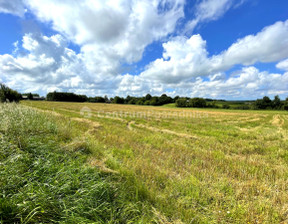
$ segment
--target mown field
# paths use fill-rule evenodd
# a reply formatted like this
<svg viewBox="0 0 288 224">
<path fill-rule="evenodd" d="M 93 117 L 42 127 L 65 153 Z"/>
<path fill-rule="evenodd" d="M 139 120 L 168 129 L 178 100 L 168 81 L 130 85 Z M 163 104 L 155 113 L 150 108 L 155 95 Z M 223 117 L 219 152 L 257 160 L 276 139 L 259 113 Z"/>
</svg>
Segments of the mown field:
<svg viewBox="0 0 288 224">
<path fill-rule="evenodd" d="M 28 196 L 33 192 L 36 199 L 39 195 L 52 197 L 66 182 L 49 182 L 53 175 L 66 176 L 69 180 L 73 190 L 63 191 L 60 198 L 51 199 L 61 213 L 55 221 L 65 223 L 68 217 L 79 217 L 79 223 L 226 223 L 284 223 L 288 221 L 288 113 L 283 111 L 252 111 L 197 109 L 104 104 L 24 101 L 18 110 L 32 110 L 36 115 L 31 115 L 29 119 L 23 123 L 15 121 L 11 130 L 4 127 L 20 116 L 4 115 L 11 120 L 2 125 L 0 135 L 7 146 L 0 148 L 6 156 L 1 156 L 1 167 L 8 163 L 6 170 L 1 173 L 1 214 L 4 221 L 3 204 L 7 203 L 5 209 L 9 210 L 12 218 L 15 210 L 19 219 L 38 222 L 46 214 L 45 205 L 33 204 L 33 197 Z M 8 184 L 2 181 L 13 181 L 17 176 L 22 163 L 10 161 L 10 143 L 19 154 L 26 153 L 29 158 L 46 158 L 46 146 L 54 156 L 49 164 L 55 163 L 56 168 L 51 172 L 42 165 L 41 173 L 36 184 L 33 178 L 17 187 L 9 194 Z M 25 191 L 25 186 L 30 182 L 37 186 L 27 191 L 28 197 L 12 197 Z M 32 122 L 34 116 L 45 116 L 44 120 Z M 81 170 L 75 173 L 69 170 L 66 166 Z M 75 194 L 79 189 L 83 188 L 83 196 Z M 54 214 L 48 205 L 47 211 L 51 211 L 51 216 L 45 216 L 48 220 Z M 49 122 L 48 129 L 45 125 L 36 125 Z M 97 205 L 106 205 L 99 210 Z M 47 180 L 50 187 L 45 188 Z M 34 160 L 40 163 L 43 159 Z M 38 185 L 46 190 L 38 189 Z M 102 189 L 95 186 L 100 184 Z M 35 127 L 31 128 L 31 121 Z M 106 185 L 101 185 L 103 181 Z"/>
</svg>

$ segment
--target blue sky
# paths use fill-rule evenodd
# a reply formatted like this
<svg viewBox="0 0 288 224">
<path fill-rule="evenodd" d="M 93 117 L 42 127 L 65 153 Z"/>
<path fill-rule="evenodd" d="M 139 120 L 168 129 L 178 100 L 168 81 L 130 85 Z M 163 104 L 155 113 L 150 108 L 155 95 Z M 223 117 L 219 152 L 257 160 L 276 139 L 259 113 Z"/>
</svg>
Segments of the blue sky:
<svg viewBox="0 0 288 224">
<path fill-rule="evenodd" d="M 97 95 L 120 96 L 133 95 L 141 96 L 150 93 L 155 96 L 164 93 L 174 96 L 204 97 L 237 100 L 260 98 L 266 95 L 272 97 L 277 94 L 283 99 L 288 96 L 288 2 L 284 0 L 269 1 L 265 0 L 197 0 L 193 1 L 183 0 L 143 0 L 139 1 L 115 0 L 72 1 L 49 0 L 38 1 L 34 0 L 1 0 L 0 8 L 0 81 L 21 92 L 35 92 L 45 95 L 50 91 L 69 91 L 93 96 Z"/>
</svg>

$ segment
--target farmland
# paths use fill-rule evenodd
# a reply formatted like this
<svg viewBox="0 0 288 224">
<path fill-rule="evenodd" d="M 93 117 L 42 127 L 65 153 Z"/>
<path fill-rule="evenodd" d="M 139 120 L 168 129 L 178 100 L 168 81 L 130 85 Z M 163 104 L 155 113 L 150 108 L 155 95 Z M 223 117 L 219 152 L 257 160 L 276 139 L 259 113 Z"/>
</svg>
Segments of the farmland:
<svg viewBox="0 0 288 224">
<path fill-rule="evenodd" d="M 121 206 L 122 216 L 113 213 L 114 222 L 172 223 L 276 223 L 288 221 L 288 113 L 283 111 L 252 111 L 209 109 L 197 109 L 106 104 L 47 102 L 26 101 L 21 103 L 23 108 L 30 108 L 37 114 L 45 114 L 49 119 L 53 119 L 59 133 L 52 135 L 44 141 L 48 144 L 53 138 L 71 157 L 80 153 L 79 149 L 87 150 L 81 161 L 74 162 L 76 167 L 82 163 L 106 177 L 111 185 L 116 184 L 120 185 L 118 194 L 121 200 L 129 201 L 134 207 L 130 210 L 120 202 L 107 202 L 107 206 Z M 19 149 L 28 145 L 18 132 L 16 145 Z M 29 132 L 29 127 L 23 127 L 23 137 Z M 43 127 L 37 127 L 36 137 L 39 132 L 47 130 Z M 36 142 L 44 142 L 40 137 Z M 124 216 L 126 210 L 129 215 Z M 80 176 L 74 178 L 81 180 Z M 91 176 L 95 175 L 90 171 Z M 88 202 L 93 200 L 88 198 Z"/>
</svg>

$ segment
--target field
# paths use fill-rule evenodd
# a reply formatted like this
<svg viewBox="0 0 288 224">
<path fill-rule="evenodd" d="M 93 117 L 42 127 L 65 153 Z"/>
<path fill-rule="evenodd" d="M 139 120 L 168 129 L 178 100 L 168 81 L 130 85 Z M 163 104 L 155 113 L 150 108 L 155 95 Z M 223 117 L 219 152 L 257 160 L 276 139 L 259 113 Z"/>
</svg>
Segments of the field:
<svg viewBox="0 0 288 224">
<path fill-rule="evenodd" d="M 87 194 L 75 199 L 75 203 L 92 205 L 88 208 L 93 210 L 93 197 L 100 198 L 107 206 L 98 216 L 88 215 L 83 220 L 79 218 L 78 223 L 154 223 L 283 223 L 288 221 L 288 113 L 283 111 L 252 111 L 209 109 L 181 109 L 177 108 L 105 104 L 24 101 L 18 110 L 32 110 L 38 117 L 43 113 L 48 121 L 56 126 L 57 132 L 52 127 L 43 126 L 34 122 L 35 127 L 29 132 L 29 122 L 24 123 L 22 129 L 18 128 L 19 123 L 14 124 L 15 134 L 1 128 L 2 140 L 7 136 L 15 140 L 6 140 L 6 144 L 15 144 L 16 150 L 34 147 L 33 156 L 37 155 L 37 144 L 41 145 L 38 153 L 45 157 L 41 144 L 50 144 L 63 150 L 59 154 L 68 153 L 67 163 L 63 162 L 63 166 L 81 166 L 88 167 L 93 171 L 80 171 L 91 177 L 86 181 L 88 191 L 95 191 L 92 183 L 104 180 L 111 192 L 104 185 L 91 195 Z M 42 206 L 37 204 L 30 207 L 23 216 L 27 223 L 41 216 Z M 81 175 L 72 173 L 76 177 L 73 181 L 81 185 Z M 67 212 L 66 218 L 72 214 L 81 214 L 81 208 L 78 213 L 73 210 Z M 116 199 L 105 201 L 110 194 L 114 195 Z M 31 138 L 30 132 L 37 139 L 26 141 Z M 2 192 L 1 204 L 5 200 Z M 101 189 L 108 195 L 102 196 Z M 37 213 L 32 216 L 36 205 Z M 113 186 L 118 186 L 116 191 Z M 42 170 L 44 176 L 47 174 Z M 11 175 L 15 175 L 11 170 Z"/>
</svg>

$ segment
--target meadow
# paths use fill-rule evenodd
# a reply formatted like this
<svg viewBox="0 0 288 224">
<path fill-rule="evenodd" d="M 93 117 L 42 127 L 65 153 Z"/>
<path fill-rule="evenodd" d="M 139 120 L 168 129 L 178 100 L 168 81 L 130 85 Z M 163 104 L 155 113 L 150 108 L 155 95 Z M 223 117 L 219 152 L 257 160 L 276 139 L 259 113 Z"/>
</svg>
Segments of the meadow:
<svg viewBox="0 0 288 224">
<path fill-rule="evenodd" d="M 1 105 L 1 126 L 0 130 L 1 142 L 1 180 L 0 219 L 4 223 L 11 221 L 27 223 L 52 220 L 56 223 L 213 223 L 288 223 L 288 113 L 284 111 L 254 111 L 160 107 L 107 104 L 22 101 L 20 105 Z"/>
</svg>

